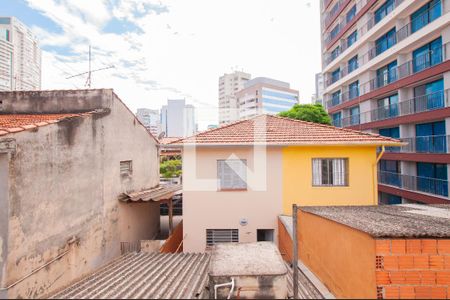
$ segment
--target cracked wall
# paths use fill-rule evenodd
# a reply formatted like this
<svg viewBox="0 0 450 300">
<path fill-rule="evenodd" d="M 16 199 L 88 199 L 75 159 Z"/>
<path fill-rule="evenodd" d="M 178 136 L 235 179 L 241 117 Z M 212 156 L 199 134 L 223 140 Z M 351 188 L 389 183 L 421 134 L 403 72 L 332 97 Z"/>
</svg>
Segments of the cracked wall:
<svg viewBox="0 0 450 300">
<path fill-rule="evenodd" d="M 136 205 L 120 203 L 117 198 L 122 192 L 137 191 L 156 186 L 159 181 L 159 170 L 156 142 L 112 92 L 108 94 L 103 91 L 101 97 L 112 97 L 98 102 L 108 103 L 110 113 L 66 120 L 52 125 L 40 127 L 36 132 L 27 131 L 14 134 L 17 144 L 16 152 L 10 161 L 9 225 L 5 284 L 11 284 L 65 251 L 70 250 L 65 256 L 9 290 L 8 298 L 37 298 L 64 287 L 74 280 L 89 273 L 120 255 L 120 242 L 130 242 L 154 238 L 159 229 L 159 206 L 151 202 Z M 125 184 L 120 175 L 120 161 L 133 160 L 133 175 Z M 79 239 L 79 243 L 68 245 L 67 241 L 74 236 Z M 51 98 L 43 102 L 54 103 Z"/>
</svg>

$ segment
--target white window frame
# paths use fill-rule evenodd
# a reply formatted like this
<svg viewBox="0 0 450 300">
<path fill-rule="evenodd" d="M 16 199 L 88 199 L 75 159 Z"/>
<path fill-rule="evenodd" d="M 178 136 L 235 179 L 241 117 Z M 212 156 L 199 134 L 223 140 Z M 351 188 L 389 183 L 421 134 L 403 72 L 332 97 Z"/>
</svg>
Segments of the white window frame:
<svg viewBox="0 0 450 300">
<path fill-rule="evenodd" d="M 349 158 L 312 158 L 312 187 L 345 187 L 349 186 Z"/>
<path fill-rule="evenodd" d="M 217 160 L 217 187 L 218 191 L 247 191 L 247 160 L 243 159 L 227 159 L 225 160 Z"/>
</svg>

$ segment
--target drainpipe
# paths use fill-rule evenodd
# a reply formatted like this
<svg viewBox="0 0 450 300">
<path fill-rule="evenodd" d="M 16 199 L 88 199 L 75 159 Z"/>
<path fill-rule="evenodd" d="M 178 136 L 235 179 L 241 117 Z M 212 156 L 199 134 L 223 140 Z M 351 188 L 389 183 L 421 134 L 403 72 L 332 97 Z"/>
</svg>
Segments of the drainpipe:
<svg viewBox="0 0 450 300">
<path fill-rule="evenodd" d="M 49 265 L 58 260 L 64 256 L 69 252 L 70 252 L 70 249 L 69 249 L 59 255 L 55 258 L 48 262 L 42 266 L 34 270 L 27 275 L 18 280 L 10 285 L 6 287 L 2 287 L 1 286 L 0 291 L 6 291 L 10 289 L 28 278 Z"/>
<path fill-rule="evenodd" d="M 77 237 L 73 237 L 67 241 L 67 245 L 70 248 L 66 250 L 57 256 L 40 267 L 36 269 L 35 269 L 25 276 L 6 287 L 0 287 L 0 292 L 9 290 L 10 289 L 17 285 L 41 270 L 60 259 L 69 253 L 72 249 L 71 245 L 79 243 L 79 239 Z"/>
<path fill-rule="evenodd" d="M 376 173 L 377 167 L 377 166 L 382 157 L 385 152 L 385 146 L 383 145 L 381 149 L 381 151 L 378 155 L 375 163 L 372 170 L 373 176 L 373 196 L 374 205 L 375 205 L 379 204 L 375 202 L 378 197 L 377 192 L 377 186 L 378 178 L 376 177 L 377 171 Z"/>
</svg>

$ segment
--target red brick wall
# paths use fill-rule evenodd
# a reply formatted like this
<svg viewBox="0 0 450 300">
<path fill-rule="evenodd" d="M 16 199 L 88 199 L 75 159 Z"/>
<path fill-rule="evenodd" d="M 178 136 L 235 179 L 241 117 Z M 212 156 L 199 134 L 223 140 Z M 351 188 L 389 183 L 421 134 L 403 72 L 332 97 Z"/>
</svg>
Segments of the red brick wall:
<svg viewBox="0 0 450 300">
<path fill-rule="evenodd" d="M 450 240 L 423 239 L 421 240 L 397 240 L 381 239 L 376 241 L 376 271 L 377 293 L 378 298 L 393 299 L 405 298 L 450 299 Z"/>
</svg>

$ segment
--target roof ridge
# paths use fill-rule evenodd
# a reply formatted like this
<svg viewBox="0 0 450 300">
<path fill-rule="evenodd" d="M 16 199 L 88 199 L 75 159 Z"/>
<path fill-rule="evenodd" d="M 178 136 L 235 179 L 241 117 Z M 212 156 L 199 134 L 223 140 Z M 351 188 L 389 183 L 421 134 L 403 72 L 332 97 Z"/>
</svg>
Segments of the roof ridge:
<svg viewBox="0 0 450 300">
<path fill-rule="evenodd" d="M 268 115 L 279 119 L 283 119 L 303 123 L 310 124 L 315 126 L 319 126 L 323 127 L 330 128 L 342 131 L 355 133 L 368 135 L 369 136 L 386 138 L 387 139 L 398 140 L 391 137 L 382 136 L 382 135 L 373 133 L 356 130 L 348 128 L 338 127 L 331 125 L 320 123 L 316 123 L 314 122 L 301 120 L 284 117 L 277 115 Z"/>
<path fill-rule="evenodd" d="M 209 133 L 236 125 L 250 120 L 261 116 L 262 115 L 258 115 L 251 118 L 239 120 L 229 123 L 223 125 L 219 127 L 205 130 L 196 134 L 187 137 L 183 137 L 169 143 L 170 144 L 175 144 L 180 141 L 187 139 L 189 139 Z"/>
</svg>

